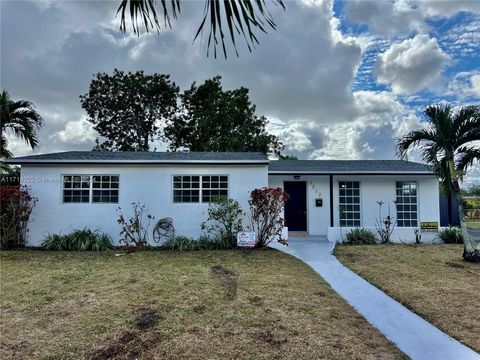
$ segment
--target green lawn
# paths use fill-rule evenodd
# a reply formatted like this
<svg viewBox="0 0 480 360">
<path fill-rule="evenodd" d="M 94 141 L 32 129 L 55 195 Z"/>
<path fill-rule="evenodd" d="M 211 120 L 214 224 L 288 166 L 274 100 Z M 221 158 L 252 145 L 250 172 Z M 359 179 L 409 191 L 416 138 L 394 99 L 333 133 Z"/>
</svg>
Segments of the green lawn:
<svg viewBox="0 0 480 360">
<path fill-rule="evenodd" d="M 467 263 L 462 260 L 463 245 L 458 244 L 444 244 L 440 245 L 383 245 L 361 246 L 338 246 L 336 253 L 337 257 L 347 266 L 373 284 L 448 334 L 479 352 L 480 350 L 480 264 Z"/>
<path fill-rule="evenodd" d="M 342 300 L 313 270 L 294 258 L 276 251 L 147 252 L 116 256 L 114 251 L 105 253 L 91 253 L 23 251 L 5 251 L 1 252 L 1 297 L 0 350 L 2 358 L 31 359 L 110 359 L 178 359 L 182 358 L 205 359 L 243 358 L 248 359 L 399 359 L 405 356 Z"/>
</svg>

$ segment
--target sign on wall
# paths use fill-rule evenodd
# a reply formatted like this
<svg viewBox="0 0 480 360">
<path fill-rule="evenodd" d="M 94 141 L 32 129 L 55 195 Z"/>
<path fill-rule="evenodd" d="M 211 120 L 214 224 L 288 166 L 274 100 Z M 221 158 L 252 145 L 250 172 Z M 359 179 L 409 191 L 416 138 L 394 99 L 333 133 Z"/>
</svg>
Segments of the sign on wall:
<svg viewBox="0 0 480 360">
<path fill-rule="evenodd" d="M 438 222 L 431 221 L 429 222 L 420 222 L 420 230 L 423 232 L 437 232 L 438 230 L 439 225 Z"/>
<path fill-rule="evenodd" d="M 254 232 L 238 232 L 237 235 L 237 246 L 240 247 L 254 247 L 256 243 L 256 233 Z"/>
</svg>

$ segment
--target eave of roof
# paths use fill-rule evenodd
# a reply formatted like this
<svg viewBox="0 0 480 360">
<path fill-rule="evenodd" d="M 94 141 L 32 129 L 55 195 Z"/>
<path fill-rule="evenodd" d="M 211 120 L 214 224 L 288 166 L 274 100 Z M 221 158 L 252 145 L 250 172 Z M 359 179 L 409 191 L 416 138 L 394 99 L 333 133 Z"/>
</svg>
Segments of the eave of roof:
<svg viewBox="0 0 480 360">
<path fill-rule="evenodd" d="M 104 152 L 82 151 L 67 152 L 46 154 L 19 157 L 7 160 L 6 163 L 24 165 L 33 165 L 56 164 L 60 165 L 73 164 L 99 164 L 103 165 L 128 164 L 136 164 L 140 165 L 155 164 L 163 164 L 167 165 L 180 164 L 253 164 L 269 165 L 269 160 L 266 155 L 259 153 L 219 152 L 220 153 L 208 152 L 193 152 L 189 153 L 161 152 Z"/>
<path fill-rule="evenodd" d="M 268 170 L 269 175 L 399 175 L 397 174 L 405 175 L 434 175 L 433 171 L 411 171 L 413 170 L 405 171 L 274 171 Z"/>
<path fill-rule="evenodd" d="M 269 175 L 396 175 L 400 174 L 419 175 L 434 175 L 433 169 L 425 164 L 395 160 L 269 160 L 263 153 L 245 152 L 192 152 L 188 153 L 174 152 L 105 152 L 83 151 L 72 151 L 68 152 L 54 153 L 20 157 L 7 160 L 8 164 L 31 165 L 90 165 L 94 166 L 135 165 L 163 165 L 167 166 L 176 165 L 269 165 L 268 171 Z"/>
<path fill-rule="evenodd" d="M 168 165 L 185 164 L 259 164 L 268 165 L 270 161 L 260 160 L 22 160 L 11 159 L 4 162 L 11 164 L 17 165 L 27 164 L 31 165 L 50 164 L 118 164 L 135 164 L 139 165 L 148 164 L 164 164 Z"/>
<path fill-rule="evenodd" d="M 349 174 L 361 175 L 416 174 L 434 175 L 433 169 L 426 164 L 397 160 L 282 160 L 269 162 L 269 175 L 292 175 L 296 174 L 303 175 L 330 175 L 341 174 L 345 175 Z"/>
</svg>

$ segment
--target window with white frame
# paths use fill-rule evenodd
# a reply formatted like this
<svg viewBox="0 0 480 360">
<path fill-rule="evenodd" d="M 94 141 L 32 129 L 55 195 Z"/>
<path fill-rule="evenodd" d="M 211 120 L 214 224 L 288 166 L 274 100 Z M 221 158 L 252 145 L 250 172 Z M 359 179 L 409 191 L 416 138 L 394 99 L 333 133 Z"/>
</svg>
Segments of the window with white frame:
<svg viewBox="0 0 480 360">
<path fill-rule="evenodd" d="M 176 203 L 198 203 L 200 198 L 200 176 L 174 176 L 173 181 L 173 201 Z"/>
<path fill-rule="evenodd" d="M 117 203 L 118 201 L 119 175 L 93 175 L 92 190 L 92 203 Z"/>
<path fill-rule="evenodd" d="M 396 181 L 396 196 L 397 218 L 397 227 L 418 227 L 418 215 L 417 208 L 418 210 L 417 199 L 417 183 L 414 181 Z"/>
<path fill-rule="evenodd" d="M 62 198 L 64 203 L 118 203 L 119 175 L 78 175 L 64 175 L 63 178 Z"/>
<path fill-rule="evenodd" d="M 63 176 L 63 202 L 68 203 L 88 203 L 90 200 L 90 183 L 91 179 L 89 175 L 69 175 L 67 176 Z"/>
<path fill-rule="evenodd" d="M 214 197 L 219 196 L 228 197 L 228 176 L 224 175 L 177 175 L 173 177 L 173 203 L 191 203 L 210 202 Z"/>
<path fill-rule="evenodd" d="M 228 197 L 228 176 L 202 176 L 202 202 L 209 202 L 215 197 Z"/>
<path fill-rule="evenodd" d="M 340 226 L 352 227 L 356 226 L 360 226 L 360 182 L 356 181 L 339 181 L 339 198 L 340 220 Z"/>
</svg>

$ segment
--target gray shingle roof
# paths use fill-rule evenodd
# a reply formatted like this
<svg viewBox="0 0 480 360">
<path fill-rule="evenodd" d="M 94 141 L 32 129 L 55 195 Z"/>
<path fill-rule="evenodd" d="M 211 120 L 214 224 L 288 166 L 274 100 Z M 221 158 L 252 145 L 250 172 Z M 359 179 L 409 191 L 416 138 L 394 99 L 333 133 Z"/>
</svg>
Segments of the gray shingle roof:
<svg viewBox="0 0 480 360">
<path fill-rule="evenodd" d="M 7 163 L 16 164 L 39 163 L 108 163 L 112 162 L 125 163 L 155 163 L 190 162 L 217 162 L 224 163 L 228 162 L 241 163 L 268 163 L 268 159 L 266 155 L 260 152 L 120 152 L 98 151 L 71 151 L 63 152 L 19 157 L 8 160 Z"/>
<path fill-rule="evenodd" d="M 433 173 L 432 169 L 427 165 L 414 162 L 408 162 L 400 160 L 279 160 L 277 161 L 271 161 L 269 165 L 269 173 L 322 173 L 328 174 L 343 173 Z"/>
<path fill-rule="evenodd" d="M 70 151 L 64 152 L 35 155 L 14 158 L 6 161 L 7 163 L 18 164 L 83 163 L 81 164 L 96 163 L 221 163 L 256 163 L 267 164 L 269 160 L 265 154 L 258 152 L 120 152 L 98 151 Z M 326 174 L 345 173 L 433 173 L 430 167 L 424 164 L 397 160 L 276 160 L 269 163 L 269 173 L 322 173 Z"/>
</svg>

